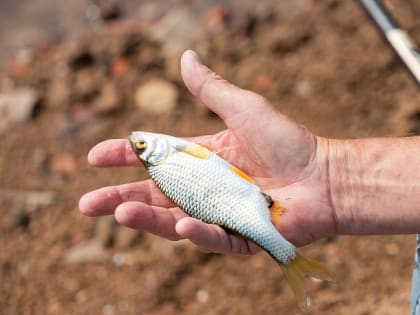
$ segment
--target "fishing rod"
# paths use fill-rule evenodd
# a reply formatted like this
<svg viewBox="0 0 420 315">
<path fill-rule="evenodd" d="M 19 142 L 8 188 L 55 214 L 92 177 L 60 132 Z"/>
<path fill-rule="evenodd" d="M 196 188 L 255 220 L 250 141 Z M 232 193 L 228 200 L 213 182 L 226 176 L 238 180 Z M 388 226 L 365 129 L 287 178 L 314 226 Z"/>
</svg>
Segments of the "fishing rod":
<svg viewBox="0 0 420 315">
<path fill-rule="evenodd" d="M 361 4 L 375 23 L 386 39 L 409 71 L 419 87 L 420 87 L 420 53 L 416 46 L 409 36 L 398 24 L 389 12 L 383 5 L 381 0 L 359 0 Z"/>
</svg>

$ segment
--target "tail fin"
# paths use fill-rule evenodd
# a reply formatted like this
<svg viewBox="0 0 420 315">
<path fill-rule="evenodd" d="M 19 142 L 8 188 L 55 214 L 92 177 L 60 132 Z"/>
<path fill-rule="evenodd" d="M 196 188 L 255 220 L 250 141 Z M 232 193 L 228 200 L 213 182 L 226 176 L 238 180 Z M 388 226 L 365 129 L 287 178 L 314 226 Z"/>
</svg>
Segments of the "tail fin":
<svg viewBox="0 0 420 315">
<path fill-rule="evenodd" d="M 307 258 L 302 255 L 298 252 L 296 252 L 297 256 L 294 260 L 287 264 L 279 264 L 282 268 L 290 286 L 293 293 L 299 304 L 300 308 L 306 312 L 309 311 L 308 299 L 307 296 L 304 283 L 304 277 L 308 276 L 323 280 L 334 281 L 335 277 L 327 268 L 320 263 L 312 259 Z"/>
</svg>

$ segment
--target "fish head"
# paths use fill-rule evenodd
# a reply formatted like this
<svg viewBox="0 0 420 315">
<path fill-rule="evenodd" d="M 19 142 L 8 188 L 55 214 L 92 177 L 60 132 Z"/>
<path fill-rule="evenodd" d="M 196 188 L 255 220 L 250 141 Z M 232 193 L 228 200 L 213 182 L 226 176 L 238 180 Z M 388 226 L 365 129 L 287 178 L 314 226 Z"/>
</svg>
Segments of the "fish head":
<svg viewBox="0 0 420 315">
<path fill-rule="evenodd" d="M 165 135 L 154 133 L 138 131 L 136 132 L 132 132 L 129 137 L 129 141 L 133 150 L 137 156 L 142 162 L 146 167 L 150 165 L 157 165 L 163 162 L 173 151 L 173 149 L 170 145 L 168 139 Z"/>
</svg>

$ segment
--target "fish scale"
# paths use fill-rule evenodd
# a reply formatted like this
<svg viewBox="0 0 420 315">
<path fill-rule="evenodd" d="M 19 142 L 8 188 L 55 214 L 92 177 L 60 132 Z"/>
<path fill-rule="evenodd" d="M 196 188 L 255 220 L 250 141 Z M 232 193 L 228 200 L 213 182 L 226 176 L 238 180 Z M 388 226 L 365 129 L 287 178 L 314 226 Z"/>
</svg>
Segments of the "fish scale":
<svg viewBox="0 0 420 315">
<path fill-rule="evenodd" d="M 151 177 L 162 192 L 189 215 L 205 222 L 215 224 L 233 231 L 254 242 L 271 255 L 281 267 L 300 306 L 304 310 L 308 310 L 308 301 L 303 281 L 305 275 L 332 281 L 335 276 L 317 261 L 302 256 L 291 243 L 282 236 L 273 224 L 271 215 L 278 216 L 282 209 L 280 205 L 262 192 L 258 186 L 245 174 L 231 165 L 216 154 L 201 146 L 185 140 L 166 135 L 146 132 L 133 132 L 129 138 L 133 151 L 143 163 Z"/>
<path fill-rule="evenodd" d="M 227 164 L 213 153 L 209 161 L 198 159 L 182 152 L 176 152 L 159 165 L 148 167 L 148 172 L 157 185 L 172 201 L 183 209 L 188 214 L 198 219 L 225 227 L 250 239 L 265 249 L 274 257 L 282 262 L 287 263 L 295 257 L 295 247 L 283 238 L 272 225 L 265 197 L 257 186 L 253 185 L 240 178 L 233 172 L 227 172 Z"/>
</svg>

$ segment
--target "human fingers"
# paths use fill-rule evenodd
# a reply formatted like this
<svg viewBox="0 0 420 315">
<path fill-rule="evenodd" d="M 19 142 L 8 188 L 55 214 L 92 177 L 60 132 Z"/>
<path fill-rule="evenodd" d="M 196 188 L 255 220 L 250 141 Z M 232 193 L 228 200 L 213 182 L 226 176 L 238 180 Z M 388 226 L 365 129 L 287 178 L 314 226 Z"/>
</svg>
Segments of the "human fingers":
<svg viewBox="0 0 420 315">
<path fill-rule="evenodd" d="M 178 221 L 175 227 L 177 234 L 183 238 L 188 238 L 202 250 L 208 252 L 224 253 L 243 254 L 249 255 L 258 251 L 258 247 L 241 237 L 227 233 L 224 229 L 219 226 L 212 224 L 207 224 L 199 220 L 189 217 L 185 217 Z"/>
<path fill-rule="evenodd" d="M 153 206 L 140 202 L 130 201 L 120 204 L 115 211 L 115 219 L 121 224 L 131 228 L 141 230 L 172 240 L 178 240 L 182 238 L 176 231 L 175 228 L 176 222 L 187 215 L 180 209 L 176 207 L 169 209 Z"/>
<path fill-rule="evenodd" d="M 124 139 L 109 139 L 111 140 L 106 140 L 99 143 L 92 148 L 88 154 L 88 162 L 92 165 L 99 167 L 122 166 L 140 166 L 141 163 L 133 151 L 128 140 Z"/>
<path fill-rule="evenodd" d="M 253 92 L 241 89 L 225 80 L 202 64 L 197 54 L 193 51 L 187 50 L 183 55 L 181 59 L 181 73 L 186 86 L 193 95 L 197 97 L 221 118 L 226 121 L 238 114 L 251 110 L 257 112 L 262 108 L 267 107 L 268 103 L 265 98 Z"/>
<path fill-rule="evenodd" d="M 88 216 L 96 216 L 113 214 L 116 208 L 122 203 L 129 201 L 139 201 L 151 205 L 161 207 L 174 207 L 174 204 L 164 195 L 161 192 L 151 180 L 147 180 L 145 181 L 113 186 L 104 187 L 85 194 L 81 198 L 79 202 L 79 208 L 82 213 Z"/>
</svg>

